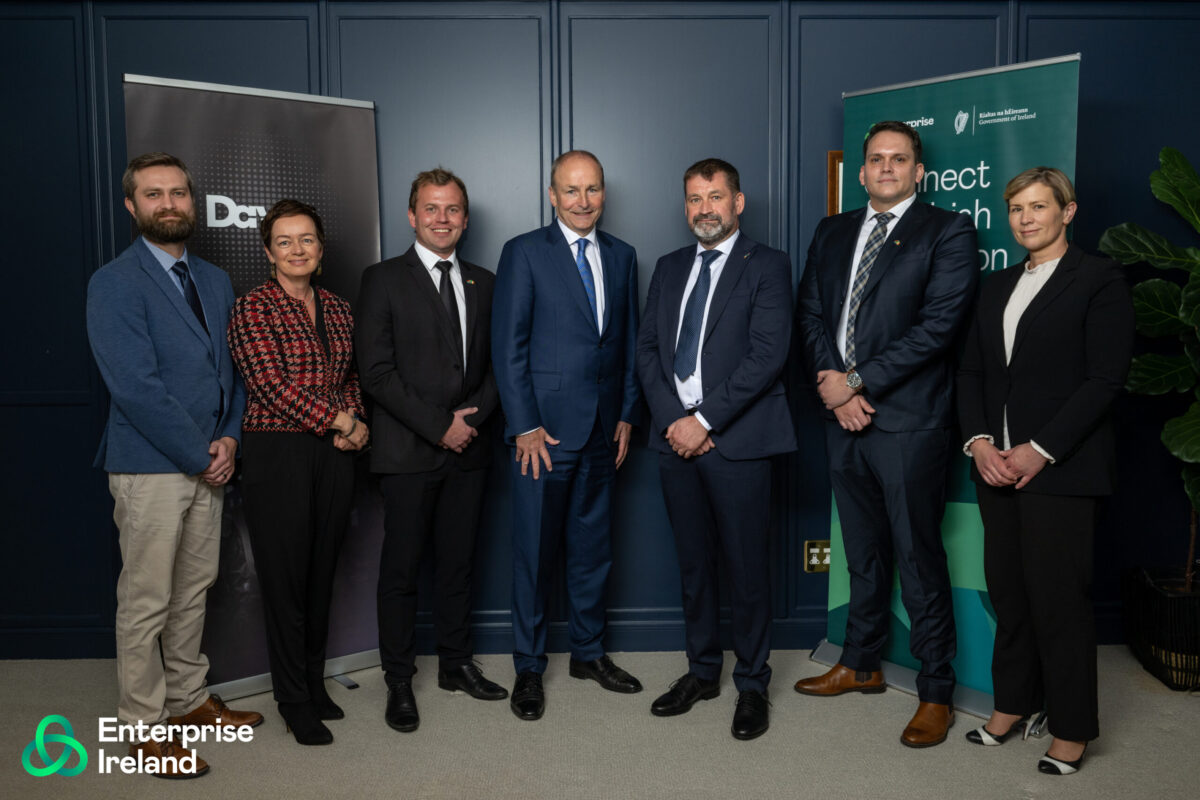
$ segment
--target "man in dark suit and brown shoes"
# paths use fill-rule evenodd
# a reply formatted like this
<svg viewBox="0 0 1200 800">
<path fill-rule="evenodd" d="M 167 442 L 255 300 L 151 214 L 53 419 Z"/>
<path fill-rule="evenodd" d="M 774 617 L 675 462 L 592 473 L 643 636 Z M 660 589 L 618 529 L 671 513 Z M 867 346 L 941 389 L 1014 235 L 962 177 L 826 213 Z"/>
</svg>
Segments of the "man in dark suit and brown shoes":
<svg viewBox="0 0 1200 800">
<path fill-rule="evenodd" d="M 417 239 L 405 254 L 370 267 L 363 273 L 355 335 L 362 386 L 374 399 L 371 471 L 380 473 L 385 513 L 378 591 L 378 617 L 381 660 L 389 690 L 385 719 L 393 729 L 408 732 L 418 728 L 419 718 L 413 691 L 418 574 L 423 549 L 431 547 L 434 564 L 434 620 L 439 661 L 438 686 L 449 691 L 462 691 L 478 699 L 503 700 L 508 691 L 484 677 L 473 660 L 470 629 L 472 566 L 480 511 L 491 452 L 480 430 L 499 404 L 490 358 L 490 321 L 494 275 L 456 257 L 456 245 L 468 223 L 468 197 L 464 181 L 441 167 L 419 174 L 411 185 L 408 218 Z"/>
<path fill-rule="evenodd" d="M 976 233 L 971 217 L 916 201 L 916 189 L 924 174 L 919 134 L 903 122 L 887 121 L 874 124 L 864 141 L 864 163 L 858 176 L 870 199 L 869 207 L 829 217 L 820 222 L 810 246 L 798 302 L 797 320 L 806 366 L 827 411 L 827 446 L 833 490 L 841 521 L 850 581 L 850 601 L 844 648 L 838 664 L 823 676 L 798 681 L 796 691 L 817 696 L 884 691 L 880 654 L 887 636 L 893 563 L 899 570 L 902 599 L 911 621 L 910 651 L 922 663 L 917 679 L 919 708 L 900 738 L 906 746 L 925 747 L 942 743 L 952 722 L 956 639 L 949 578 L 940 527 L 944 508 L 946 471 L 951 449 L 953 345 L 968 316 L 978 280 Z"/>
</svg>

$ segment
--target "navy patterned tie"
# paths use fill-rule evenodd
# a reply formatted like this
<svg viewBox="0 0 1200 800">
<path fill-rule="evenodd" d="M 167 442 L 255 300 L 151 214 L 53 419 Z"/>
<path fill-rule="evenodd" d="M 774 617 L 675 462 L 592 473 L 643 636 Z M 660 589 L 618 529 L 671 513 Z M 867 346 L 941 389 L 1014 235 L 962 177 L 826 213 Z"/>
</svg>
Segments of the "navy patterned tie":
<svg viewBox="0 0 1200 800">
<path fill-rule="evenodd" d="M 705 308 L 711 285 L 711 264 L 722 254 L 718 249 L 705 250 L 701 255 L 701 268 L 693 289 L 686 303 L 682 323 L 677 342 L 673 367 L 675 375 L 681 380 L 685 380 L 695 372 L 701 335 Z"/>
<path fill-rule="evenodd" d="M 894 216 L 891 212 L 881 212 L 874 215 L 876 226 L 867 239 L 859 264 L 850 297 L 847 318 L 845 352 L 845 361 L 848 372 L 856 366 L 855 331 L 857 317 L 871 269 L 881 250 L 887 235 L 887 225 Z"/>
<path fill-rule="evenodd" d="M 586 248 L 589 242 L 586 238 L 579 238 L 576 243 L 578 248 L 576 260 L 576 264 L 595 319 L 599 331 L 599 320 L 597 310 L 596 290 L 593 276 L 590 265 L 586 257 Z"/>
<path fill-rule="evenodd" d="M 206 333 L 208 332 L 208 328 L 199 296 L 194 284 L 191 279 L 187 264 L 182 261 L 178 261 L 170 268 L 181 284 L 185 298 Z"/>
</svg>

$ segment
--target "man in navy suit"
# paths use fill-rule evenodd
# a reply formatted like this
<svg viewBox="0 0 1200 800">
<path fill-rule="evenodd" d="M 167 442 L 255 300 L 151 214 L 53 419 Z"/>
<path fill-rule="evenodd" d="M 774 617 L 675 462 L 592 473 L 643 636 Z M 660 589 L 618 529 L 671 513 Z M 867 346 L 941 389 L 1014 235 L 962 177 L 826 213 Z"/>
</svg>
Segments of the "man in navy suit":
<svg viewBox="0 0 1200 800">
<path fill-rule="evenodd" d="M 119 695 L 118 715 L 122 723 L 170 723 L 198 725 L 260 725 L 262 714 L 231 710 L 206 690 L 207 659 L 200 651 L 207 591 L 217 576 L 224 487 L 233 473 L 245 400 L 243 382 L 235 375 L 225 336 L 234 297 L 230 279 L 222 270 L 187 252 L 184 244 L 194 229 L 193 180 L 182 161 L 165 153 L 151 153 L 132 159 L 122 179 L 126 205 L 142 236 L 92 277 L 88 286 L 87 327 L 93 354 L 111 397 L 109 416 L 95 464 L 108 471 L 123 563 L 117 587 L 116 642 Z M 148 759 L 185 755 L 174 741 L 131 743 L 130 755 L 141 750 Z M 164 761 L 159 777 L 192 778 L 209 769 L 197 756 L 191 771 L 174 761 Z"/>
<path fill-rule="evenodd" d="M 884 690 L 880 656 L 887 636 L 893 564 L 899 569 L 902 600 L 910 618 L 910 649 L 921 665 L 917 680 L 919 707 L 900 739 L 907 746 L 924 747 L 941 743 L 953 721 L 955 634 L 950 583 L 940 529 L 951 440 L 953 346 L 970 310 L 978 277 L 976 233 L 971 217 L 917 202 L 916 189 L 924 174 L 920 136 L 904 122 L 888 121 L 874 124 L 863 143 L 864 163 L 858 176 L 870 199 L 869 207 L 822 219 L 810 246 L 798 302 L 797 321 L 806 367 L 827 411 L 827 451 L 850 577 L 850 602 L 844 649 L 837 666 L 821 677 L 800 680 L 795 687 L 800 693 L 823 696 Z"/>
<path fill-rule="evenodd" d="M 651 444 L 659 451 L 660 476 L 680 562 L 689 671 L 651 705 L 653 715 L 672 716 L 688 712 L 697 700 L 717 697 L 723 656 L 719 638 L 718 560 L 723 561 L 728 579 L 735 656 L 734 683 L 739 693 L 731 734 L 744 741 L 765 733 L 770 723 L 768 698 L 770 634 L 769 514 L 771 491 L 771 456 L 795 450 L 795 436 L 780 375 L 786 360 L 791 322 L 791 264 L 785 253 L 755 242 L 739 231 L 739 216 L 745 205 L 737 170 L 729 163 L 712 157 L 693 164 L 684 174 L 685 217 L 698 242 L 661 257 L 652 278 L 637 348 L 638 373 L 651 413 Z"/>
<path fill-rule="evenodd" d="M 494 291 L 492 341 L 493 367 L 506 422 L 505 438 L 513 448 L 513 622 L 516 683 L 509 704 L 520 719 L 535 720 L 543 716 L 545 700 L 541 677 L 546 667 L 547 597 L 559 542 L 565 543 L 569 612 L 570 676 L 595 680 L 608 690 L 626 693 L 640 692 L 641 684 L 604 654 L 605 590 L 611 563 L 611 486 L 626 456 L 640 400 L 634 364 L 638 310 L 636 254 L 631 246 L 595 228 L 606 198 L 603 169 L 595 155 L 578 149 L 561 155 L 553 162 L 548 196 L 558 218 L 550 225 L 507 241 L 499 261 Z"/>
</svg>

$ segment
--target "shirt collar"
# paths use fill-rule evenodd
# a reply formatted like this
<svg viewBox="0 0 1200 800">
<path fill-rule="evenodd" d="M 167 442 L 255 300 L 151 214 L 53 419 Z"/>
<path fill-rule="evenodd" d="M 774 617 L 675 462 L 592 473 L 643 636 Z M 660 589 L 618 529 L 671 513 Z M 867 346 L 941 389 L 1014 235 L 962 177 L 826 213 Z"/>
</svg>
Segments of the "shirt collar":
<svg viewBox="0 0 1200 800">
<path fill-rule="evenodd" d="M 894 221 L 898 221 L 916 201 L 916 192 L 904 200 L 887 210 L 890 213 L 894 215 Z M 875 214 L 880 213 L 868 203 L 866 214 L 866 219 L 871 220 Z"/>
<path fill-rule="evenodd" d="M 426 247 L 418 241 L 414 241 L 414 248 L 424 267 L 432 273 L 436 268 L 436 263 L 443 260 L 450 261 L 452 265 L 458 266 L 457 256 L 456 251 L 451 253 L 448 258 L 443 258 Z"/>
<path fill-rule="evenodd" d="M 731 253 L 733 246 L 740 235 L 740 228 L 730 236 L 712 248 L 711 250 L 717 250 L 727 257 Z M 697 243 L 695 257 L 699 257 L 704 252 L 708 251 L 709 249 L 704 248 L 701 244 Z"/>
<path fill-rule="evenodd" d="M 190 268 L 190 264 L 188 252 L 185 246 L 182 256 L 177 258 L 151 242 L 143 236 L 139 238 L 145 245 L 150 253 L 161 267 L 166 271 L 170 271 L 176 262 L 183 261 Z"/>
<path fill-rule="evenodd" d="M 1024 275 L 1028 275 L 1033 276 L 1053 270 L 1061 260 L 1061 256 L 1058 258 L 1049 260 L 1033 267 L 1026 266 L 1022 273 Z"/>
<path fill-rule="evenodd" d="M 581 236 L 576 232 L 568 227 L 563 221 L 556 216 L 556 221 L 566 240 L 569 246 L 574 249 L 577 241 L 580 239 L 586 239 L 594 249 L 598 247 L 597 228 L 593 227 L 591 231 L 585 236 Z"/>
</svg>

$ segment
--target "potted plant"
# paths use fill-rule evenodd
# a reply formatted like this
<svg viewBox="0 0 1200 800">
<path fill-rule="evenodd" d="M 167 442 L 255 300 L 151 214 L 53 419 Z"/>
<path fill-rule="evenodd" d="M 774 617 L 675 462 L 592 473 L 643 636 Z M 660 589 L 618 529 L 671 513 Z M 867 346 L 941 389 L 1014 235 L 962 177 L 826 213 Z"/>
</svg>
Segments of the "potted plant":
<svg viewBox="0 0 1200 800">
<path fill-rule="evenodd" d="M 1124 264 L 1145 262 L 1159 269 L 1182 272 L 1183 284 L 1154 277 L 1136 284 L 1132 290 L 1137 332 L 1149 337 L 1176 337 L 1182 342 L 1182 353 L 1148 352 L 1134 357 L 1126 387 L 1132 393 L 1151 395 L 1192 392 L 1195 399 L 1185 413 L 1164 423 L 1161 442 L 1182 463 L 1182 482 L 1191 504 L 1187 556 L 1182 572 L 1136 570 L 1127 575 L 1123 587 L 1124 613 L 1127 642 L 1145 668 L 1173 689 L 1200 688 L 1200 593 L 1195 582 L 1197 515 L 1200 508 L 1200 247 L 1178 247 L 1161 236 L 1130 222 L 1107 229 L 1099 243 L 1100 250 Z M 1159 153 L 1160 168 L 1150 175 L 1150 187 L 1156 198 L 1172 206 L 1200 235 L 1200 177 L 1180 151 L 1167 147 Z"/>
</svg>

